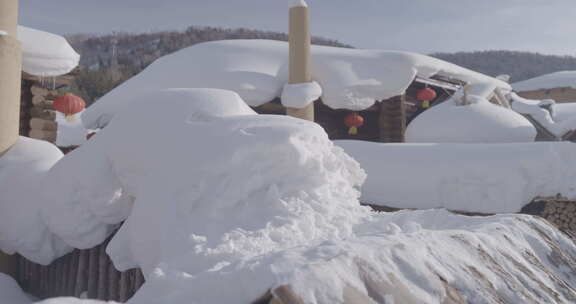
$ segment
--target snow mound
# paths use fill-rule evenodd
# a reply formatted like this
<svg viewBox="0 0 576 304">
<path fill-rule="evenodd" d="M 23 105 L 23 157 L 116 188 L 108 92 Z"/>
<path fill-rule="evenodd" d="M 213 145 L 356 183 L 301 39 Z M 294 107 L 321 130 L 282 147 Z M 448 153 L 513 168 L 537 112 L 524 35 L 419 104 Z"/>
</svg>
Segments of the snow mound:
<svg viewBox="0 0 576 304">
<path fill-rule="evenodd" d="M 57 35 L 25 27 L 18 25 L 18 39 L 22 44 L 23 59 L 22 66 L 23 71 L 30 74 L 44 77 L 61 75 L 66 74 L 73 70 L 79 64 L 80 56 L 68 43 L 65 38 Z"/>
<path fill-rule="evenodd" d="M 456 94 L 450 99 L 443 103 L 433 107 L 419 115 L 408 125 L 405 136 L 406 142 L 415 143 L 491 143 L 530 142 L 534 141 L 537 134 L 535 127 L 523 116 L 506 108 L 492 104 L 488 100 L 474 95 L 468 96 L 469 104 L 459 104 L 460 95 Z"/>
<path fill-rule="evenodd" d="M 107 94 L 90 107 L 83 113 L 83 120 L 87 129 L 103 128 L 121 107 L 133 100 L 134 92 L 144 92 L 173 87 L 216 88 L 231 90 L 237 93 L 251 106 L 259 106 L 282 95 L 283 87 L 288 81 L 288 46 L 286 42 L 263 40 L 232 40 L 208 42 L 195 45 L 159 59 L 142 72 Z M 490 83 L 509 90 L 510 86 L 504 82 L 431 57 L 412 53 L 375 50 L 363 50 L 318 46 L 312 46 L 312 76 L 322 89 L 322 101 L 332 108 L 341 109 L 362 110 L 370 107 L 377 101 L 384 100 L 402 94 L 417 76 L 428 78 L 434 75 L 459 79 L 473 83 Z"/>
<path fill-rule="evenodd" d="M 10 254 L 17 252 L 29 259 L 45 265 L 51 261 L 51 256 L 58 256 L 68 252 L 71 248 L 62 243 L 59 239 L 50 233 L 41 218 L 40 210 L 45 202 L 38 194 L 38 189 L 45 183 L 50 184 L 46 177 L 48 171 L 62 156 L 60 150 L 50 143 L 24 137 L 20 137 L 17 143 L 4 154 L 0 158 L 0 250 Z"/>
<path fill-rule="evenodd" d="M 10 277 L 0 272 L 0 304 L 31 304 L 31 300 L 24 294 L 16 282 Z"/>
<path fill-rule="evenodd" d="M 576 71 L 561 71 L 556 73 L 547 74 L 537 77 L 512 84 L 513 89 L 518 92 L 538 90 L 544 89 L 563 88 L 576 88 Z"/>
<path fill-rule="evenodd" d="M 548 142 L 517 144 L 387 144 L 344 140 L 334 142 L 360 163 L 367 173 L 367 179 L 362 188 L 362 202 L 399 208 L 414 208 L 425 209 L 442 207 L 453 210 L 486 213 L 503 213 L 518 212 L 536 197 L 549 197 L 559 194 L 576 200 L 576 144 L 565 142 Z"/>
<path fill-rule="evenodd" d="M 188 130 L 231 115 L 252 115 L 256 114 L 235 93 L 220 90 L 200 89 L 169 89 L 143 95 L 137 112 L 127 107 L 125 115 L 132 118 L 120 121 L 99 133 L 52 168 L 47 177 L 54 182 L 43 193 L 46 201 L 43 216 L 50 229 L 67 243 L 76 248 L 90 248 L 100 243 L 117 228 L 117 224 L 128 217 L 134 200 L 142 186 L 142 180 L 158 170 L 162 161 L 187 163 L 187 158 L 194 156 L 193 150 L 199 149 L 190 134 L 185 134 Z M 70 178 L 71 172 L 82 172 L 82 175 Z M 178 149 L 178 145 L 186 146 L 188 150 Z M 195 132 L 198 139 L 204 137 Z M 174 151 L 174 155 L 170 155 L 168 151 Z M 166 155 L 166 159 L 158 156 Z M 62 214 L 70 215 L 63 218 Z"/>
</svg>

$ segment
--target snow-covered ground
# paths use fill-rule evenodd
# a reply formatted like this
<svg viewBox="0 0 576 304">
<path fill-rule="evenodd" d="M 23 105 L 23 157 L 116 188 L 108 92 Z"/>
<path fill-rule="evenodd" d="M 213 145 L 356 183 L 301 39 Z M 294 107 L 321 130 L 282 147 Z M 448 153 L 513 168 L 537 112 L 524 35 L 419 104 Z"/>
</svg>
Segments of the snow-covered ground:
<svg viewBox="0 0 576 304">
<path fill-rule="evenodd" d="M 109 125 L 77 150 L 58 160 L 61 154 L 53 155 L 54 167 L 41 169 L 43 189 L 30 194 L 31 207 L 23 208 L 24 215 L 13 214 L 19 205 L 6 201 L 0 191 L 0 205 L 7 207 L 0 214 L 0 224 L 8 217 L 26 216 L 24 231 L 33 230 L 30 238 L 8 239 L 4 246 L 38 249 L 26 257 L 43 263 L 57 257 L 71 247 L 88 248 L 102 242 L 121 222 L 125 223 L 109 244 L 107 251 L 118 268 L 141 267 L 148 280 L 130 302 L 138 304 L 157 303 L 249 303 L 276 287 L 288 285 L 307 303 L 341 303 L 351 295 L 370 297 L 372 302 L 401 303 L 441 303 L 449 299 L 461 299 L 461 303 L 567 303 L 576 300 L 576 247 L 573 241 L 542 220 L 528 216 L 506 215 L 487 217 L 464 217 L 441 210 L 407 211 L 390 214 L 373 212 L 359 204 L 360 190 L 367 174 L 370 181 L 371 167 L 361 168 L 363 158 L 349 152 L 358 162 L 331 141 L 321 127 L 313 123 L 284 116 L 258 115 L 234 92 L 212 89 L 169 89 L 147 94 L 139 103 L 138 112 L 128 108 L 119 111 Z M 562 172 L 567 184 L 573 180 L 574 167 L 557 165 L 562 159 L 570 163 L 576 158 L 572 146 L 541 146 L 536 143 L 491 150 L 487 144 L 481 159 L 491 166 L 505 166 L 491 176 L 495 178 L 518 177 L 514 175 L 499 176 L 504 169 L 522 167 L 522 174 L 532 177 L 532 170 L 550 175 L 533 180 L 520 175 L 538 189 L 548 189 L 553 170 Z M 22 157 L 37 148 L 17 146 L 0 158 L 0 164 L 15 166 Z M 483 193 L 471 191 L 459 197 L 464 206 L 470 205 L 471 195 L 489 199 Z M 470 153 L 473 145 L 453 145 L 454 153 L 445 157 Z M 403 171 L 386 167 L 380 171 L 394 177 Z M 57 299 L 47 304 L 76 303 L 74 299 Z M 548 149 L 557 163 L 540 153 Z M 449 164 L 466 169 L 467 164 L 463 161 Z M 506 168 L 500 154 L 513 163 Z M 423 165 L 427 157 L 421 156 L 415 161 Z M 421 145 L 423 150 L 432 149 L 435 145 Z M 15 185 L 13 191 L 27 191 Z M 45 234 L 41 240 L 35 236 L 40 232 Z M 29 247 L 15 246 L 24 241 Z"/>
<path fill-rule="evenodd" d="M 324 103 L 335 109 L 361 110 L 370 107 L 377 101 L 385 100 L 403 93 L 416 77 L 428 78 L 435 75 L 475 83 L 487 83 L 510 91 L 510 86 L 503 81 L 430 57 L 413 53 L 376 50 L 364 50 L 317 46 L 312 46 L 312 77 L 319 85 L 321 90 L 313 84 L 299 87 L 285 86 L 288 78 L 288 44 L 284 42 L 264 40 L 232 40 L 208 42 L 195 45 L 159 59 L 143 71 L 107 94 L 90 107 L 83 115 L 83 120 L 87 129 L 103 128 L 119 110 L 138 100 L 140 95 L 146 95 L 148 91 L 175 87 L 216 88 L 226 89 L 236 92 L 251 106 L 257 106 L 282 96 L 287 99 L 282 102 L 290 106 L 302 106 L 303 104 L 295 102 L 293 96 L 304 96 L 307 103 L 320 94 Z"/>
</svg>

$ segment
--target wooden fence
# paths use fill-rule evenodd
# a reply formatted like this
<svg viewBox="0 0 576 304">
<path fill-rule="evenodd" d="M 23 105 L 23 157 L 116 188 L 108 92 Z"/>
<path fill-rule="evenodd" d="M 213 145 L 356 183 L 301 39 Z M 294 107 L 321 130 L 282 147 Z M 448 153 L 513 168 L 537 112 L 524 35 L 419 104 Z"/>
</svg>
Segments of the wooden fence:
<svg viewBox="0 0 576 304">
<path fill-rule="evenodd" d="M 41 299 L 56 297 L 70 296 L 109 301 L 126 302 L 141 286 L 144 282 L 144 277 L 139 269 L 135 269 L 124 272 L 117 271 L 105 251 L 108 241 L 101 245 L 88 250 L 76 250 L 57 260 L 47 267 L 29 261 L 23 257 L 19 257 L 17 279 L 24 291 Z"/>
</svg>

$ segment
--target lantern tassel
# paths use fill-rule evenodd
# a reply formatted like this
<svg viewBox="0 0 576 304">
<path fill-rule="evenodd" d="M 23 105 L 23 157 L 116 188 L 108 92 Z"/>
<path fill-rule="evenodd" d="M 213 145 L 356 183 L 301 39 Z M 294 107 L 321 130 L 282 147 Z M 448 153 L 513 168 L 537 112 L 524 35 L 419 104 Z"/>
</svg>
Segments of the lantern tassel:
<svg viewBox="0 0 576 304">
<path fill-rule="evenodd" d="M 76 119 L 74 115 L 65 115 L 65 118 L 68 123 L 75 123 L 76 121 Z"/>
<path fill-rule="evenodd" d="M 429 108 L 430 106 L 430 101 L 428 100 L 424 100 L 422 103 L 422 107 L 425 108 Z"/>
<path fill-rule="evenodd" d="M 356 127 L 350 127 L 348 133 L 351 135 L 357 135 L 358 133 L 358 128 Z"/>
</svg>

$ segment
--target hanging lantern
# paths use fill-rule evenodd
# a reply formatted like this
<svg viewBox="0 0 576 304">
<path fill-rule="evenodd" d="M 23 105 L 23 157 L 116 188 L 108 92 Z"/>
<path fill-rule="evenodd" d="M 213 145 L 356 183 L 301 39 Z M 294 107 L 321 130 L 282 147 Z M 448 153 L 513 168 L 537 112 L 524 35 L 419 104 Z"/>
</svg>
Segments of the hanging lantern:
<svg viewBox="0 0 576 304">
<path fill-rule="evenodd" d="M 349 129 L 348 133 L 351 135 L 356 135 L 358 132 L 358 128 L 362 126 L 364 123 L 364 118 L 360 115 L 356 113 L 350 113 L 352 114 L 348 114 L 345 118 L 345 124 Z"/>
<path fill-rule="evenodd" d="M 430 106 L 430 101 L 434 100 L 437 96 L 437 92 L 430 88 L 425 88 L 417 92 L 417 99 L 422 102 L 422 107 L 425 108 L 429 108 Z"/>
<path fill-rule="evenodd" d="M 66 120 L 71 123 L 75 122 L 74 115 L 80 112 L 85 109 L 85 104 L 84 100 L 80 97 L 69 93 L 57 97 L 54 101 L 53 106 L 55 110 L 65 115 Z"/>
</svg>

